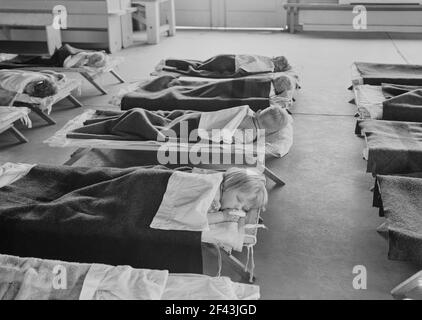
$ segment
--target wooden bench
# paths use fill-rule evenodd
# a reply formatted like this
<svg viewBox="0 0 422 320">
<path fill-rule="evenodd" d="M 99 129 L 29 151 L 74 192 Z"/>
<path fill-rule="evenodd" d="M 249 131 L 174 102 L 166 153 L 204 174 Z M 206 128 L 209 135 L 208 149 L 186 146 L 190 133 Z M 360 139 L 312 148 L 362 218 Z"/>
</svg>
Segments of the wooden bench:
<svg viewBox="0 0 422 320">
<path fill-rule="evenodd" d="M 16 11 L 17 14 L 4 13 L 4 16 L 0 16 L 0 26 L 5 21 L 12 22 L 17 28 L 11 28 L 7 37 L 0 37 L 0 40 L 6 40 L 26 42 L 37 42 L 44 41 L 43 31 L 40 27 L 53 24 L 53 10 L 57 5 L 61 5 L 66 8 L 67 16 L 67 28 L 61 30 L 62 41 L 65 43 L 75 44 L 74 46 L 89 49 L 105 49 L 112 53 L 127 47 L 133 44 L 132 17 L 133 8 L 131 6 L 131 0 L 64 0 L 60 1 L 54 0 L 1 0 L 0 7 L 2 11 L 9 10 Z M 31 22 L 32 28 L 28 29 L 18 28 L 17 20 Z M 28 12 L 27 18 L 22 19 L 22 12 Z M 38 23 L 41 19 L 42 23 Z"/>
<path fill-rule="evenodd" d="M 44 29 L 44 35 L 40 38 L 48 43 L 47 44 L 49 54 L 53 54 L 56 48 L 60 48 L 62 43 L 61 38 L 61 33 L 60 29 L 56 29 L 52 27 L 53 19 L 52 11 L 43 10 L 34 12 L 31 8 L 30 1 L 27 2 L 28 7 L 21 7 L 19 1 L 13 1 L 2 0 L 0 7 L 0 24 L 3 32 L 2 37 L 0 34 L 0 40 L 13 40 L 14 32 L 14 28 L 18 28 L 17 30 L 28 30 L 19 28 L 39 28 Z"/>
<path fill-rule="evenodd" d="M 315 3 L 307 3 L 289 2 L 283 6 L 287 12 L 287 22 L 290 33 L 300 30 L 307 31 L 336 31 L 381 32 L 422 32 L 421 15 L 422 5 L 400 5 L 364 4 L 368 14 L 367 29 L 354 30 L 353 25 L 353 18 L 356 14 L 352 13 L 355 5 L 345 4 Z"/>
<path fill-rule="evenodd" d="M 146 24 L 147 34 L 147 40 L 149 44 L 155 44 L 159 43 L 160 39 L 160 34 L 166 32 L 168 33 L 168 36 L 174 36 L 176 32 L 175 19 L 175 7 L 174 0 L 137 0 L 132 2 L 133 5 L 140 5 L 145 7 L 145 21 L 141 20 L 140 22 Z M 168 7 L 167 12 L 166 23 L 163 25 L 161 25 L 160 9 L 160 3 L 167 3 Z"/>
</svg>

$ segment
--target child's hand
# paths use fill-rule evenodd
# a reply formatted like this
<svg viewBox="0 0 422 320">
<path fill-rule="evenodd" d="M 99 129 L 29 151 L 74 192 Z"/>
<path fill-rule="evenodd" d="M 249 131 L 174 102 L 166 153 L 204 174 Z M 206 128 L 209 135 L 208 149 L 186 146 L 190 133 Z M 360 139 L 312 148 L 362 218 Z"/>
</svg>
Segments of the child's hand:
<svg viewBox="0 0 422 320">
<path fill-rule="evenodd" d="M 229 222 L 238 222 L 239 218 L 239 216 L 230 214 L 230 210 L 224 210 L 223 213 L 224 221 Z"/>
</svg>

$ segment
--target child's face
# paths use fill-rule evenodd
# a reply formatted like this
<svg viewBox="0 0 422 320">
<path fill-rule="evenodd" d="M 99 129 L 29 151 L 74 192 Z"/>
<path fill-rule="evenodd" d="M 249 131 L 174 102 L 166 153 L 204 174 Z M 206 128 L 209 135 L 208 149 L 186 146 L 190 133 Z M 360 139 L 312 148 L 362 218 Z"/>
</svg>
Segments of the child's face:
<svg viewBox="0 0 422 320">
<path fill-rule="evenodd" d="M 251 196 L 240 191 L 235 189 L 231 189 L 233 190 L 224 191 L 222 195 L 221 202 L 221 210 L 230 209 L 242 210 L 246 212 L 250 210 Z"/>
</svg>

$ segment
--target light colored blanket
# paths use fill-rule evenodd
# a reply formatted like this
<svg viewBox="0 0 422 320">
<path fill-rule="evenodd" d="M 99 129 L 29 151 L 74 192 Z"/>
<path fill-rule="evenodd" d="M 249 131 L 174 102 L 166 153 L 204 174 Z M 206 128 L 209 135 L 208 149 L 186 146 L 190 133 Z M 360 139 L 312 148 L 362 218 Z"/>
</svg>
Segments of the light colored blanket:
<svg viewBox="0 0 422 320">
<path fill-rule="evenodd" d="M 260 299 L 259 286 L 236 283 L 225 277 L 216 278 L 203 275 L 185 274 L 170 274 L 165 270 L 134 269 L 129 266 L 112 266 L 100 264 L 82 264 L 32 258 L 24 258 L 6 255 L 0 255 L 0 299 L 9 300 L 162 300 L 197 300 L 210 299 L 227 300 L 241 300 Z"/>
<path fill-rule="evenodd" d="M 11 92 L 22 93 L 24 89 L 29 83 L 33 82 L 46 80 L 49 81 L 56 82 L 57 80 L 53 75 L 47 74 L 39 72 L 35 72 L 22 70 L 0 70 L 0 87 L 3 89 Z"/>
</svg>

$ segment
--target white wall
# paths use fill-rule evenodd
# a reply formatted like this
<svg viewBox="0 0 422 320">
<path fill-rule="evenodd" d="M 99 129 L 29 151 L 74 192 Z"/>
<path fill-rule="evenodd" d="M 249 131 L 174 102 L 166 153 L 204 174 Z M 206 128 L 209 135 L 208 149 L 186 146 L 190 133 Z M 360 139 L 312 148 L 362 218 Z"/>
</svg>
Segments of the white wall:
<svg viewBox="0 0 422 320">
<path fill-rule="evenodd" d="M 176 0 L 176 25 L 181 26 L 214 27 L 266 28 L 283 28 L 286 22 L 283 6 L 286 0 Z"/>
</svg>

